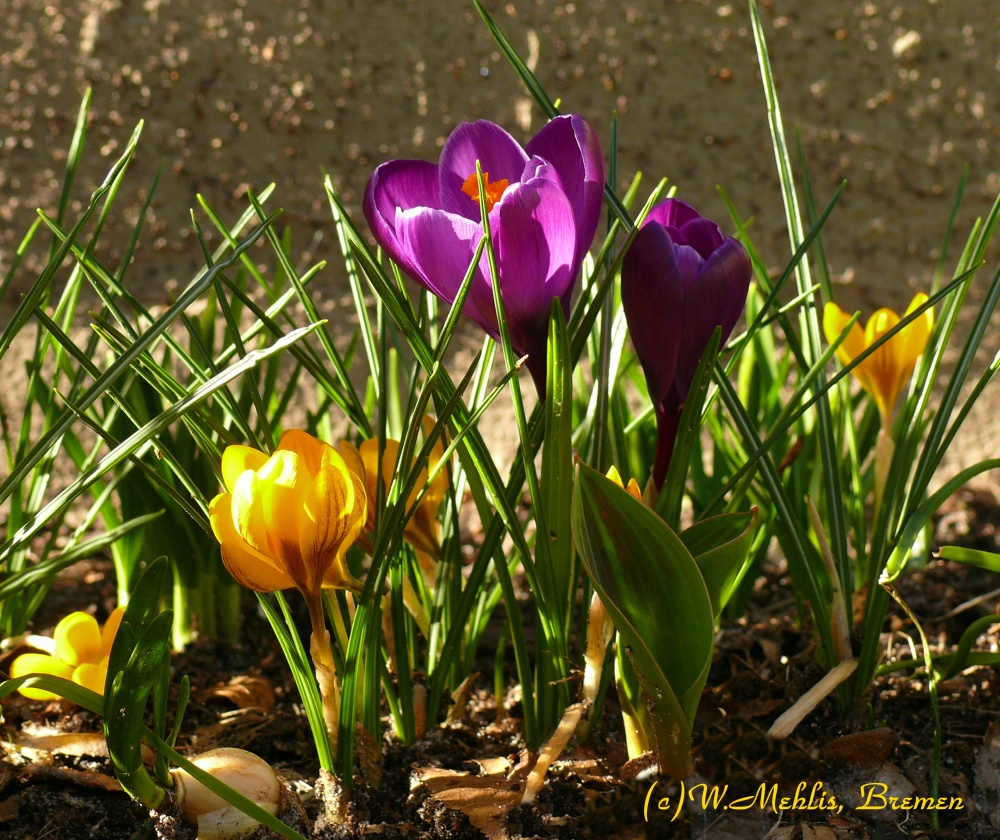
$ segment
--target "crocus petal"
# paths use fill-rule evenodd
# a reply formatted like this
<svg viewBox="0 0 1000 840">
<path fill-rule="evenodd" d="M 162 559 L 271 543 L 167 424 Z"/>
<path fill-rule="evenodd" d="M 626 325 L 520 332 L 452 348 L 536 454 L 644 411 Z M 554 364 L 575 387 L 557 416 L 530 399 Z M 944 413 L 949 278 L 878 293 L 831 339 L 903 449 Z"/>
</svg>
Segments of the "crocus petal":
<svg viewBox="0 0 1000 840">
<path fill-rule="evenodd" d="M 859 323 L 855 322 L 842 343 L 837 348 L 837 356 L 843 365 L 848 365 L 866 349 L 866 345 L 864 331 Z M 832 302 L 828 302 L 824 308 L 823 327 L 828 342 L 832 344 L 843 330 L 851 317 Z M 867 370 L 866 364 L 862 363 L 852 369 L 852 373 L 866 391 L 871 394 L 875 394 L 875 389 Z"/>
<path fill-rule="evenodd" d="M 628 483 L 627 487 L 623 485 L 623 482 L 617 468 L 612 465 L 606 473 L 606 477 L 614 483 L 620 488 L 624 489 L 638 501 L 642 501 L 642 496 L 635 478 L 631 478 Z"/>
<path fill-rule="evenodd" d="M 722 299 L 719 309 L 719 322 L 722 327 L 722 342 L 728 341 L 745 308 L 753 270 L 749 253 L 744 245 L 734 238 L 727 238 L 708 259 L 702 273 L 716 277 Z"/>
<path fill-rule="evenodd" d="M 396 224 L 398 212 L 404 212 L 420 207 L 439 208 L 440 204 L 438 196 L 438 167 L 430 162 L 409 160 L 394 160 L 383 164 L 376 168 L 369 180 L 363 202 L 363 212 L 378 243 L 397 264 L 410 276 L 418 278 L 420 274 L 419 267 L 400 244 Z"/>
<path fill-rule="evenodd" d="M 832 344 L 839 336 L 851 319 L 851 315 L 847 314 L 836 304 L 832 302 L 827 302 L 824 308 L 823 319 L 823 327 L 828 343 Z M 836 354 L 838 358 L 845 366 L 849 364 L 864 351 L 865 347 L 864 333 L 859 323 L 855 322 L 842 343 L 837 347 Z"/>
<path fill-rule="evenodd" d="M 437 521 L 429 516 L 429 512 L 421 505 L 408 520 L 404 529 L 404 536 L 407 542 L 419 552 L 424 554 L 433 561 L 437 560 L 440 554 L 439 537 L 439 529 Z"/>
<path fill-rule="evenodd" d="M 224 494 L 216 498 L 212 503 L 225 501 L 229 503 L 230 510 L 228 518 L 243 541 L 261 555 L 270 558 L 276 564 L 278 559 L 271 547 L 264 518 L 260 486 L 256 473 L 247 471 L 239 477 L 231 494 Z M 216 537 L 222 540 L 217 532 Z"/>
<path fill-rule="evenodd" d="M 364 463 L 366 492 L 369 508 L 374 507 L 377 500 L 378 487 L 379 441 L 376 437 L 361 442 L 359 453 Z M 382 456 L 382 471 L 383 493 L 387 493 L 394 475 L 394 466 L 398 456 L 399 445 L 398 441 L 390 439 L 385 441 Z"/>
<path fill-rule="evenodd" d="M 924 351 L 929 340 L 934 324 L 934 308 L 929 308 L 920 317 L 904 328 L 899 337 L 904 365 L 907 369 L 906 378 L 911 374 L 917 360 Z M 928 296 L 923 293 L 917 293 L 912 300 L 904 314 L 904 318 L 912 313 L 927 302 Z"/>
<path fill-rule="evenodd" d="M 333 448 L 302 430 L 296 429 L 289 429 L 282 434 L 279 442 L 278 449 L 294 452 L 299 458 L 299 468 L 304 469 L 309 476 L 315 475 L 320 469 L 325 451 Z"/>
<path fill-rule="evenodd" d="M 71 678 L 74 683 L 89 689 L 103 696 L 107 675 L 107 668 L 93 663 L 83 663 L 74 670 Z"/>
<path fill-rule="evenodd" d="M 501 292 L 512 342 L 518 352 L 532 354 L 536 362 L 545 360 L 550 305 L 553 298 L 564 298 L 564 314 L 568 315 L 569 294 L 574 280 L 573 263 L 576 245 L 576 231 L 572 208 L 562 190 L 550 181 L 537 179 L 508 193 L 498 207 L 499 223 L 492 232 L 500 275 Z"/>
<path fill-rule="evenodd" d="M 42 674 L 55 676 L 71 680 L 74 668 L 66 662 L 46 654 L 25 653 L 14 659 L 10 666 L 10 676 L 14 679 L 32 674 Z M 28 699 L 47 701 L 59 699 L 59 696 L 51 692 L 35 688 L 22 688 L 18 691 Z"/>
<path fill-rule="evenodd" d="M 333 561 L 326 567 L 321 584 L 325 588 L 338 588 L 360 593 L 363 588 L 363 583 L 352 575 L 346 561 L 346 551 L 352 545 L 366 525 L 367 515 L 365 500 L 365 489 L 362 478 L 352 473 L 353 493 L 356 501 L 348 517 L 343 537 Z"/>
<path fill-rule="evenodd" d="M 426 485 L 428 471 L 425 465 L 419 472 L 406 505 L 408 511 L 413 511 L 404 526 L 404 535 L 409 542 L 417 548 L 426 552 L 436 553 L 438 528 L 436 519 L 439 502 L 425 494 L 418 506 L 415 502 Z"/>
<path fill-rule="evenodd" d="M 477 160 L 483 172 L 489 174 L 490 181 L 494 183 L 505 180 L 512 184 L 519 181 L 528 156 L 514 138 L 498 125 L 487 121 L 478 121 L 471 123 L 461 123 L 450 135 L 442 151 L 439 167 L 439 187 L 440 207 L 444 210 L 475 221 L 480 221 L 479 202 L 463 192 L 462 188 L 466 180 L 477 171 L 476 166 Z"/>
<path fill-rule="evenodd" d="M 347 531 L 347 535 L 342 542 L 340 552 L 341 556 L 350 546 L 365 527 L 367 518 L 367 499 L 366 488 L 363 477 L 352 472 L 351 477 L 354 494 L 354 502 Z"/>
<path fill-rule="evenodd" d="M 354 444 L 347 440 L 342 440 L 339 446 L 339 452 L 349 470 L 355 475 L 361 477 L 363 486 L 366 474 L 366 470 L 364 462 L 359 450 Z"/>
<path fill-rule="evenodd" d="M 216 539 L 220 542 L 223 562 L 230 574 L 241 584 L 255 590 L 264 592 L 291 588 L 296 585 L 289 576 L 279 568 L 275 559 L 259 551 L 247 542 L 238 530 L 232 514 L 232 502 L 229 494 L 221 494 L 211 501 L 209 508 L 209 517 Z"/>
<path fill-rule="evenodd" d="M 73 666 L 77 666 L 85 662 L 97 662 L 100 656 L 101 644 L 101 631 L 95 618 L 87 613 L 78 611 L 65 616 L 57 625 L 53 635 L 56 657 Z"/>
<path fill-rule="evenodd" d="M 591 245 L 600 219 L 605 181 L 605 168 L 599 140 L 595 131 L 587 122 L 575 115 L 565 115 L 553 119 L 527 143 L 526 152 L 543 158 L 549 162 L 557 174 L 562 188 L 572 208 L 576 224 L 576 247 L 573 265 L 578 265 Z"/>
<path fill-rule="evenodd" d="M 303 514 L 300 518 L 299 540 L 311 586 L 319 586 L 325 574 L 327 566 L 334 561 L 354 521 L 353 512 L 355 497 L 353 477 L 341 460 L 339 465 L 331 463 L 320 470 L 310 485 L 303 504 Z"/>
<path fill-rule="evenodd" d="M 97 661 L 100 662 L 109 656 L 115 638 L 125 612 L 125 608 L 120 606 L 113 610 L 106 621 L 101 630 L 101 646 Z"/>
<path fill-rule="evenodd" d="M 257 472 L 266 462 L 268 457 L 265 453 L 247 446 L 239 445 L 231 445 L 226 447 L 222 457 L 221 468 L 224 482 L 227 489 L 232 492 L 240 475 L 247 471 Z"/>
<path fill-rule="evenodd" d="M 361 478 L 348 470 L 341 461 L 341 466 L 330 464 L 322 469 L 313 482 L 305 508 L 306 514 L 303 518 L 301 540 L 310 570 L 316 574 L 314 585 L 360 591 L 362 585 L 348 570 L 344 557 L 346 551 L 358 536 L 366 521 L 365 489 Z"/>
<path fill-rule="evenodd" d="M 419 210 L 399 215 L 397 225 L 402 245 L 420 267 L 420 275 L 415 278 L 430 291 L 447 302 L 454 303 L 482 235 L 482 225 L 456 215 L 436 210 Z M 462 312 L 494 337 L 498 337 L 498 330 L 489 282 L 481 267 L 477 267 L 477 277 L 473 279 L 473 288 Z"/>
<path fill-rule="evenodd" d="M 670 229 L 665 229 L 673 244 L 674 257 L 677 263 L 679 274 L 686 292 L 693 286 L 698 285 L 699 273 L 705 261 L 702 257 L 693 247 L 677 242 Z"/>
<path fill-rule="evenodd" d="M 562 188 L 561 182 L 558 174 L 554 167 L 545 159 L 533 154 L 529 159 L 522 173 L 520 180 L 521 185 L 526 184 L 530 181 L 537 178 L 550 181 Z"/>
<path fill-rule="evenodd" d="M 654 206 L 647 216 L 644 224 L 655 222 L 667 228 L 680 228 L 689 222 L 702 218 L 700 214 L 690 205 L 678 199 L 668 199 Z"/>
<path fill-rule="evenodd" d="M 888 420 L 891 416 L 898 395 L 905 380 L 896 349 L 897 339 L 890 339 L 867 357 L 860 365 L 871 384 L 871 392 L 877 403 L 882 416 Z M 869 347 L 898 325 L 900 319 L 893 311 L 883 308 L 876 311 L 869 319 L 865 328 L 865 343 Z"/>
<path fill-rule="evenodd" d="M 744 246 L 735 239 L 729 238 L 717 249 L 702 266 L 694 283 L 685 289 L 684 314 L 676 377 L 681 397 L 685 397 L 702 354 L 716 326 L 722 326 L 721 344 L 727 341 L 744 308 L 751 274 L 750 258 Z"/>
<path fill-rule="evenodd" d="M 694 249 L 706 261 L 723 243 L 725 239 L 719 227 L 709 219 L 698 218 L 684 223 L 678 230 L 680 241 Z M 676 242 L 678 237 L 674 237 Z"/>
<path fill-rule="evenodd" d="M 308 574 L 303 564 L 299 538 L 301 513 L 306 499 L 310 482 L 310 477 L 296 452 L 278 449 L 257 473 L 260 504 L 271 552 L 280 562 L 281 567 L 295 580 L 304 580 Z"/>
<path fill-rule="evenodd" d="M 245 544 L 231 542 L 221 546 L 221 554 L 224 566 L 233 578 L 244 587 L 259 592 L 271 592 L 297 587 L 297 583 L 290 577 L 256 552 L 251 552 Z"/>
<path fill-rule="evenodd" d="M 352 473 L 352 477 L 355 501 L 352 511 L 351 520 L 348 527 L 347 534 L 341 545 L 338 557 L 342 558 L 346 551 L 350 547 L 365 528 L 367 523 L 367 499 L 364 479 L 356 473 Z"/>
<path fill-rule="evenodd" d="M 638 233 L 623 260 L 621 288 L 622 302 L 634 348 L 642 365 L 653 404 L 658 407 L 664 403 L 672 386 L 676 370 L 682 330 L 683 283 L 670 238 L 660 224 L 646 224 Z"/>
</svg>

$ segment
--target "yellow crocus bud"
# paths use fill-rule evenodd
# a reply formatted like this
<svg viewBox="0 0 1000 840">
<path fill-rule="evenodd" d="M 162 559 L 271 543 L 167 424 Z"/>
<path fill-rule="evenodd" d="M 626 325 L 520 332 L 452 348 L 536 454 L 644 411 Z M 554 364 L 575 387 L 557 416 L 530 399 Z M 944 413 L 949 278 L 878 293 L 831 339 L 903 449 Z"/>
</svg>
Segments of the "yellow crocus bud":
<svg viewBox="0 0 1000 840">
<path fill-rule="evenodd" d="M 624 484 L 616 467 L 611 466 L 605 476 L 620 487 L 627 490 L 628 493 L 638 500 L 642 502 L 642 493 L 639 488 L 637 482 L 634 478 L 630 479 L 627 488 Z"/>
<path fill-rule="evenodd" d="M 926 347 L 934 324 L 933 309 L 929 309 L 867 357 L 852 370 L 853 374 L 876 402 L 885 430 L 890 427 L 895 403 L 911 375 L 917 360 Z M 899 324 L 902 319 L 892 310 L 882 308 L 872 314 L 863 331 L 859 323 L 855 323 L 837 349 L 837 356 L 843 364 L 848 365 L 879 339 Z M 831 302 L 825 305 L 823 323 L 827 340 L 833 343 L 852 317 Z M 908 315 L 928 301 L 927 294 L 917 293 L 903 315 Z"/>
<path fill-rule="evenodd" d="M 63 618 L 56 627 L 54 632 L 55 654 L 58 658 L 71 665 L 76 666 L 86 662 L 92 662 L 98 659 L 101 646 L 101 631 L 95 618 L 85 612 L 79 611 L 70 614 Z"/>
<path fill-rule="evenodd" d="M 444 455 L 445 447 L 443 440 L 439 438 L 431 449 L 426 465 L 422 466 L 407 502 L 407 509 L 411 508 L 422 491 L 427 488 L 404 528 L 404 537 L 417 551 L 421 559 L 421 566 L 427 570 L 424 556 L 435 562 L 440 554 L 440 541 L 438 517 L 439 508 L 449 489 L 449 477 L 446 469 L 440 471 L 429 485 L 426 480 Z M 379 439 L 373 438 L 362 442 L 357 451 L 364 465 L 365 483 L 368 500 L 368 519 L 366 525 L 367 530 L 373 531 L 377 496 Z M 388 438 L 384 444 L 382 459 L 382 480 L 387 491 L 395 475 L 394 469 L 398 456 L 400 442 Z M 426 415 L 421 422 L 424 435 L 429 436 L 435 425 L 434 419 Z"/>
</svg>

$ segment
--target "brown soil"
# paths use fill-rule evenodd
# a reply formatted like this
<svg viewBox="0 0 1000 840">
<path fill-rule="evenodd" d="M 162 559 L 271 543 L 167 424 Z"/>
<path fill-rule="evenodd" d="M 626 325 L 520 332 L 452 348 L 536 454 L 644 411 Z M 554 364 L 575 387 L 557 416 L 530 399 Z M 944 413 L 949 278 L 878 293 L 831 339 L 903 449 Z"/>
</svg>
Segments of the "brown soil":
<svg viewBox="0 0 1000 840">
<path fill-rule="evenodd" d="M 290 791 L 283 818 L 310 838 L 452 838 L 456 840 L 546 838 L 694 838 L 771 837 L 794 838 L 997 837 L 999 787 L 986 774 L 983 763 L 996 753 L 984 744 L 1000 713 L 995 669 L 971 669 L 939 686 L 943 747 L 938 796 L 961 797 L 962 808 L 940 812 L 940 827 L 933 829 L 928 811 L 858 810 L 860 785 L 884 780 L 893 795 L 930 796 L 933 741 L 926 681 L 903 672 L 878 679 L 867 708 L 859 715 L 838 708 L 835 697 L 827 698 L 785 741 L 766 735 L 774 720 L 824 675 L 813 659 L 812 636 L 799 622 L 780 568 L 772 567 L 759 579 L 744 618 L 724 623 L 696 725 L 693 773 L 686 783 L 722 787 L 732 810 L 687 804 L 679 817 L 656 806 L 664 796 L 676 803 L 678 785 L 652 775 L 647 761 L 629 763 L 613 688 L 591 739 L 571 746 L 556 762 L 534 807 L 517 807 L 522 783 L 534 760 L 521 741 L 518 702 L 509 693 L 500 718 L 492 689 L 480 678 L 463 711 L 409 747 L 396 741 L 385 718 L 379 786 L 366 785 L 360 771 L 345 825 L 329 824 L 327 797 L 294 686 L 266 624 L 249 614 L 239 646 L 201 641 L 174 658 L 175 680 L 186 673 L 197 688 L 178 743 L 183 752 L 196 752 L 222 745 L 246 748 L 270 760 Z M 169 800 L 153 815 L 113 788 L 108 760 L 95 755 L 69 756 L 9 749 L 0 764 L 0 837 L 21 840 L 48 837 L 113 840 L 192 840 L 194 833 L 179 821 Z M 972 621 L 996 608 L 996 596 L 970 608 L 966 602 L 996 586 L 995 575 L 937 560 L 904 580 L 900 594 L 923 621 L 937 653 L 949 650 Z M 67 703 L 37 704 L 15 695 L 4 703 L 5 740 L 21 744 L 31 735 L 100 731 L 100 719 Z M 37 619 L 40 627 L 81 606 L 81 592 L 101 591 L 101 609 L 107 611 L 114 599 L 110 563 L 96 560 L 65 572 Z M 1000 508 L 991 496 L 965 494 L 939 521 L 939 538 L 964 533 L 964 543 L 995 550 Z M 793 797 L 802 782 L 817 804 L 836 800 L 845 807 L 831 813 L 801 804 L 779 813 L 761 805 L 738 810 L 736 799 L 756 796 Z M 889 657 L 908 659 L 914 628 L 893 608 L 885 626 Z M 996 628 L 978 640 L 976 649 L 996 649 Z M 480 671 L 491 674 L 493 662 L 483 661 Z"/>
</svg>

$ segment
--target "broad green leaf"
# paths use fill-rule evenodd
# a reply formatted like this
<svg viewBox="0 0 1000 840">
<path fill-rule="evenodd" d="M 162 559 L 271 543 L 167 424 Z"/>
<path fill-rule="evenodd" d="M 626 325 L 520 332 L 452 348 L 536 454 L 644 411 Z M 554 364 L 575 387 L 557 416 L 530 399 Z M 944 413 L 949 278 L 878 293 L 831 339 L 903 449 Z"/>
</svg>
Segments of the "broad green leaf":
<svg viewBox="0 0 1000 840">
<path fill-rule="evenodd" d="M 573 503 L 573 533 L 582 563 L 609 612 L 647 696 L 651 720 L 657 743 L 657 758 L 661 770 L 677 779 L 685 777 L 689 769 L 691 729 L 712 656 L 714 621 L 710 597 L 693 557 L 675 533 L 649 509 L 595 470 L 582 465 L 578 468 Z"/>
<path fill-rule="evenodd" d="M 105 709 L 104 732 L 116 777 L 129 795 L 151 808 L 157 806 L 164 796 L 164 791 L 150 776 L 144 765 L 141 752 L 142 724 L 148 696 L 162 676 L 161 667 L 165 657 L 169 658 L 169 639 L 173 619 L 172 612 L 168 610 L 151 619 L 145 627 L 130 654 L 125 669 L 115 672 L 110 671 L 105 689 Z M 119 639 L 132 641 L 136 638 L 126 612 L 112 649 L 120 648 Z"/>
<path fill-rule="evenodd" d="M 679 534 L 680 539 L 691 553 L 703 577 L 712 602 L 715 617 L 719 616 L 729 599 L 740 572 L 748 558 L 756 531 L 759 517 L 757 508 L 753 508 L 750 512 L 726 514 L 701 520 Z"/>
</svg>

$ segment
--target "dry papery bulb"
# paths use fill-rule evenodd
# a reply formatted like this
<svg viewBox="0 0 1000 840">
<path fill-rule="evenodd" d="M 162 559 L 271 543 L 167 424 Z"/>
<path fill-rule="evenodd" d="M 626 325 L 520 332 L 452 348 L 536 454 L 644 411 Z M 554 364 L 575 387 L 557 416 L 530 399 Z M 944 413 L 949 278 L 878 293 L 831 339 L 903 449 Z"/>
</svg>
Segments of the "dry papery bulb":
<svg viewBox="0 0 1000 840">
<path fill-rule="evenodd" d="M 183 818 L 198 827 L 198 840 L 232 840 L 248 836 L 256 830 L 259 823 L 211 791 L 184 770 L 176 769 L 171 771 L 175 783 L 176 803 Z M 281 795 L 281 785 L 269 764 L 253 753 L 238 748 L 218 748 L 200 754 L 190 759 L 193 764 L 240 793 L 273 815 L 278 812 Z"/>
</svg>

